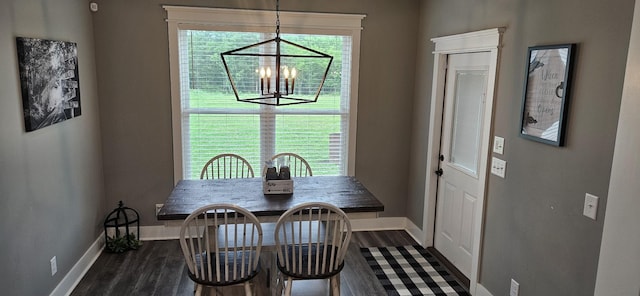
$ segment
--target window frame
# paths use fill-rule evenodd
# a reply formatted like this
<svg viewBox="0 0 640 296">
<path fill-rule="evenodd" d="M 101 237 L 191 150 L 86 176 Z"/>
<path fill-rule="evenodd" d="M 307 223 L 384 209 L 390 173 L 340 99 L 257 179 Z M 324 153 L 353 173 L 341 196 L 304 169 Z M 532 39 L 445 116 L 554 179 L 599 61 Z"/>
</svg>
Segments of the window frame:
<svg viewBox="0 0 640 296">
<path fill-rule="evenodd" d="M 163 6 L 167 13 L 170 72 L 172 117 L 174 172 L 174 184 L 183 179 L 184 166 L 183 159 L 183 128 L 182 121 L 180 67 L 179 54 L 179 35 L 181 30 L 210 30 L 211 26 L 215 26 L 215 30 L 246 32 L 263 32 L 272 33 L 275 29 L 275 23 L 276 15 L 275 11 L 213 8 L 174 6 Z M 348 124 L 348 137 L 345 154 L 346 160 L 346 174 L 352 177 L 355 173 L 355 163 L 359 67 L 360 41 L 362 28 L 361 22 L 365 15 L 359 14 L 344 14 L 293 12 L 280 11 L 280 27 L 281 33 L 334 35 L 351 36 L 351 58 L 350 89 Z M 273 115 L 289 113 L 289 111 L 272 113 Z"/>
</svg>

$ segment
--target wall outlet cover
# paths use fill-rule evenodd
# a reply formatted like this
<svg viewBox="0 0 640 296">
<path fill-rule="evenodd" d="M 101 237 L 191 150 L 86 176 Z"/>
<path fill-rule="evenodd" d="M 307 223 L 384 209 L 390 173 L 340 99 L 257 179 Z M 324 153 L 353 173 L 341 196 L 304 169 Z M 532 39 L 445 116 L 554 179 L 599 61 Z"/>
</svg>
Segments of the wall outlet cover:
<svg viewBox="0 0 640 296">
<path fill-rule="evenodd" d="M 594 220 L 596 220 L 597 215 L 598 201 L 599 198 L 597 196 L 587 193 L 586 192 L 585 197 L 583 212 L 583 215 L 590 218 Z"/>
<path fill-rule="evenodd" d="M 513 279 L 511 279 L 510 291 L 509 296 L 518 296 L 519 292 L 519 283 L 517 282 Z"/>
<path fill-rule="evenodd" d="M 52 277 L 53 276 L 57 273 L 57 260 L 56 256 L 53 256 L 50 261 L 51 273 Z"/>
</svg>

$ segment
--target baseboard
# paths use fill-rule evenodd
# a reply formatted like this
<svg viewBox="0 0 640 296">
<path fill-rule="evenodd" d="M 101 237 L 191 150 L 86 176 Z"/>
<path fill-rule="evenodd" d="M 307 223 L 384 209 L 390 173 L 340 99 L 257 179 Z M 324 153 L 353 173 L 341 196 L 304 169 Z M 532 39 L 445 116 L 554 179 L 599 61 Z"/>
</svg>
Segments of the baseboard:
<svg viewBox="0 0 640 296">
<path fill-rule="evenodd" d="M 476 290 L 474 294 L 472 295 L 477 296 L 493 296 L 486 288 L 479 283 L 476 286 Z"/>
<path fill-rule="evenodd" d="M 155 226 L 140 226 L 140 240 L 146 241 L 153 240 L 161 240 L 178 239 L 180 231 L 180 226 L 176 225 L 159 225 Z"/>
<path fill-rule="evenodd" d="M 406 220 L 405 231 L 420 245 L 424 247 L 429 247 L 425 245 L 424 244 L 425 240 L 423 231 L 410 220 L 406 218 L 405 217 Z"/>
<path fill-rule="evenodd" d="M 418 227 L 405 217 L 379 217 L 381 218 L 361 219 L 352 219 L 351 222 L 353 231 L 369 231 L 392 230 L 406 230 L 418 243 L 422 241 L 418 239 L 422 236 Z M 180 225 L 167 225 L 143 226 L 140 227 L 140 239 L 144 241 L 153 240 L 159 240 L 178 239 L 179 237 Z"/>
<path fill-rule="evenodd" d="M 404 230 L 406 225 L 406 218 L 402 217 L 378 217 L 380 218 L 360 219 L 350 219 L 353 231 L 369 231 L 392 230 Z"/>
<path fill-rule="evenodd" d="M 89 248 L 70 270 L 52 292 L 49 296 L 63 296 L 70 295 L 73 290 L 97 259 L 103 250 L 105 245 L 104 234 L 103 231 Z"/>
</svg>

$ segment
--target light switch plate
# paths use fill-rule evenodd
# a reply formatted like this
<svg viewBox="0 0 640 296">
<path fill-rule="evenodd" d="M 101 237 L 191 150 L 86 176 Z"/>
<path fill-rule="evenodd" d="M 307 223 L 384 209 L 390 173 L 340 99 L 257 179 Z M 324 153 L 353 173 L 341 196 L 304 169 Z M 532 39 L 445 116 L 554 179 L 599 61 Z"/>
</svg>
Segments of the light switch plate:
<svg viewBox="0 0 640 296">
<path fill-rule="evenodd" d="M 502 178 L 505 178 L 506 165 L 506 161 L 503 160 L 495 157 L 493 157 L 492 160 L 491 169 L 491 173 L 498 176 Z"/>
<path fill-rule="evenodd" d="M 599 198 L 597 196 L 587 193 L 586 192 L 584 204 L 583 215 L 590 218 L 594 220 L 596 220 L 597 215 L 598 201 Z"/>
<path fill-rule="evenodd" d="M 493 152 L 499 154 L 503 154 L 504 148 L 504 138 L 497 136 L 495 136 L 494 139 L 493 148 Z"/>
</svg>

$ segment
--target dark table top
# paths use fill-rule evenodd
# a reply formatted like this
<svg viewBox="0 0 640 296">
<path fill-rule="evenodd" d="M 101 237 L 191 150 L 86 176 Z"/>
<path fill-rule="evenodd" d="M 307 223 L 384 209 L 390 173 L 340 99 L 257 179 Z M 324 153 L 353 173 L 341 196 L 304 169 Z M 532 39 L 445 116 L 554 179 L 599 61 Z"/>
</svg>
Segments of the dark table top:
<svg viewBox="0 0 640 296">
<path fill-rule="evenodd" d="M 279 216 L 291 207 L 306 202 L 327 202 L 340 208 L 346 213 L 380 212 L 384 210 L 384 205 L 353 176 L 311 176 L 313 177 L 294 178 L 294 193 L 286 195 L 263 195 L 261 178 L 198 180 L 180 180 L 157 215 L 157 220 L 183 220 L 192 212 L 198 208 L 212 203 L 226 203 L 235 204 L 245 208 L 257 216 Z"/>
</svg>

